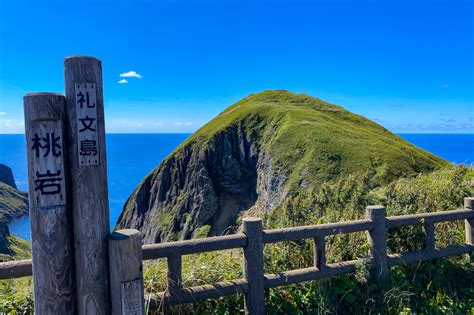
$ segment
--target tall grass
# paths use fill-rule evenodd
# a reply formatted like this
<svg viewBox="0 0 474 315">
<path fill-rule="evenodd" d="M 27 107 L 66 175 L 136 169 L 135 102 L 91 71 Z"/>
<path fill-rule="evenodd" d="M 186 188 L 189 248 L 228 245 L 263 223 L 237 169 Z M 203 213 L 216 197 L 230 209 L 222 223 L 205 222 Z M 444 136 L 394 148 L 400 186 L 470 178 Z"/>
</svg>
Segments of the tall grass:
<svg viewBox="0 0 474 315">
<path fill-rule="evenodd" d="M 365 233 L 355 233 L 346 235 L 327 237 L 327 254 L 329 262 L 353 259 L 363 259 L 355 274 L 346 275 L 268 290 L 266 294 L 266 312 L 270 314 L 474 314 L 474 265 L 468 257 L 456 257 L 405 266 L 392 267 L 390 274 L 391 281 L 389 287 L 380 287 L 370 279 L 366 256 L 368 246 Z M 365 216 L 365 206 L 373 204 L 382 204 L 386 206 L 388 215 L 394 215 L 451 210 L 462 207 L 463 198 L 472 195 L 472 187 L 467 183 L 473 179 L 472 169 L 463 167 L 450 167 L 433 173 L 398 180 L 384 187 L 371 187 L 371 172 L 351 176 L 333 183 L 327 183 L 309 192 L 302 193 L 286 200 L 282 206 L 264 217 L 265 228 L 314 224 L 359 219 Z M 242 254 L 240 250 L 223 251 L 183 257 L 183 280 L 186 287 L 242 278 Z M 265 272 L 270 273 L 312 266 L 312 242 L 302 240 L 265 245 Z M 32 310 L 31 279 L 0 281 L 0 312 L 16 314 L 29 314 Z M 153 313 L 186 314 L 243 314 L 243 299 L 242 294 L 228 297 L 169 308 L 161 308 Z M 166 260 L 157 260 L 145 263 L 144 275 L 145 285 L 145 297 L 147 301 L 155 297 L 157 293 L 166 290 Z M 418 227 L 389 230 L 388 246 L 390 253 L 422 248 L 422 234 Z M 436 243 L 439 247 L 464 242 L 464 226 L 462 221 L 437 225 Z"/>
</svg>

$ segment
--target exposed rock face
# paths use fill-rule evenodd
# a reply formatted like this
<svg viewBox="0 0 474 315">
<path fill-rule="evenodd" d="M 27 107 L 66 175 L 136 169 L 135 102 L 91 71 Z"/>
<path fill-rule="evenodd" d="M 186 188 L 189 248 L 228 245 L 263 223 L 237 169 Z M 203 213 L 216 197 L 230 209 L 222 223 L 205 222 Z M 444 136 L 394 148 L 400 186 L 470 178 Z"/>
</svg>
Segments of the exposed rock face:
<svg viewBox="0 0 474 315">
<path fill-rule="evenodd" d="M 283 199 L 282 192 L 278 193 L 278 187 L 282 181 L 281 176 L 264 176 L 270 174 L 271 166 L 269 158 L 265 158 L 259 148 L 253 144 L 244 130 L 238 127 L 233 127 L 217 135 L 210 141 L 205 148 L 195 143 L 185 147 L 178 155 L 170 157 L 155 172 L 144 180 L 128 201 L 119 221 L 117 228 L 127 227 L 141 229 L 143 233 L 144 242 L 159 242 L 179 238 L 191 238 L 198 229 L 204 226 L 209 226 L 208 235 L 219 235 L 236 220 L 240 212 L 249 209 L 258 201 L 268 210 Z"/>
<path fill-rule="evenodd" d="M 150 174 L 144 179 L 128 199 L 115 228 L 135 228 L 142 232 L 144 243 L 152 243 L 203 236 L 219 235 L 236 226 L 236 221 L 244 210 L 259 215 L 283 205 L 287 197 L 296 195 L 303 190 L 311 192 L 322 184 L 369 170 L 376 175 L 372 178 L 374 186 L 385 184 L 400 177 L 434 170 L 447 164 L 447 162 L 410 144 L 374 122 L 349 112 L 340 107 L 303 94 L 295 94 L 285 91 L 266 91 L 246 98 L 230 107 L 195 133 L 170 155 Z"/>
<path fill-rule="evenodd" d="M 14 178 L 11 168 L 6 165 L 0 163 L 0 182 L 2 182 L 16 189 L 17 189 Z"/>
</svg>

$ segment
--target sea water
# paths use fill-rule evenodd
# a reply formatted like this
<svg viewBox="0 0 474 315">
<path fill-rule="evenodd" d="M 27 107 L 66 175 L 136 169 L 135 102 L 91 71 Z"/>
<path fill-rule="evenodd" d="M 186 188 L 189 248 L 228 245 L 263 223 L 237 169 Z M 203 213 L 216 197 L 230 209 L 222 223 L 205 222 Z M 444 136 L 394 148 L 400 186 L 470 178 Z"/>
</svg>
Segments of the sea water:
<svg viewBox="0 0 474 315">
<path fill-rule="evenodd" d="M 110 214 L 110 227 L 113 228 L 122 210 L 123 205 L 131 193 L 145 176 L 151 172 L 159 163 L 187 138 L 190 134 L 108 134 L 106 139 L 107 147 L 108 175 Z M 449 161 L 456 163 L 474 164 L 474 134 L 399 134 L 406 140 Z M 27 192 L 27 176 L 25 139 L 24 135 L 0 135 L 0 162 L 12 168 L 18 188 Z M 25 217 L 10 224 L 9 228 L 11 232 L 19 237 L 30 240 L 29 218 Z"/>
</svg>

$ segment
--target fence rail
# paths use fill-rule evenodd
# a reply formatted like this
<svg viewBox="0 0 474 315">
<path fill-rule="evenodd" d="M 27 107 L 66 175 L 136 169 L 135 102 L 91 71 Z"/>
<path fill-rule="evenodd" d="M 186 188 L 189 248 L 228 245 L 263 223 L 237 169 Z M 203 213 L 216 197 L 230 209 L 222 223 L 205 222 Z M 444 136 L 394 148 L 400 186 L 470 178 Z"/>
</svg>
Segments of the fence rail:
<svg viewBox="0 0 474 315">
<path fill-rule="evenodd" d="M 216 298 L 240 293 L 245 295 L 246 311 L 251 314 L 262 314 L 264 310 L 264 290 L 270 288 L 340 275 L 354 272 L 363 259 L 326 264 L 326 236 L 367 231 L 370 248 L 369 259 L 375 279 L 382 282 L 386 281 L 389 267 L 402 265 L 445 257 L 472 253 L 474 249 L 473 239 L 474 221 L 474 198 L 465 198 L 465 207 L 458 210 L 386 217 L 384 206 L 367 206 L 366 219 L 362 220 L 269 230 L 262 230 L 261 219 L 245 218 L 243 222 L 243 232 L 238 234 L 147 245 L 142 246 L 142 260 L 166 258 L 168 265 L 168 290 L 157 294 L 157 298 L 151 301 L 150 308 L 196 302 L 200 300 Z M 242 248 L 244 252 L 244 278 L 230 281 L 191 287 L 182 287 L 182 256 L 186 255 L 237 248 Z M 313 239 L 314 249 L 314 266 L 302 269 L 286 271 L 275 274 L 263 274 L 263 245 L 299 239 Z M 422 225 L 424 232 L 424 246 L 422 250 L 387 255 L 386 240 L 387 230 L 414 225 Z M 462 245 L 453 245 L 442 248 L 435 248 L 435 223 L 465 220 L 466 243 Z M 0 279 L 28 276 L 32 274 L 31 260 L 23 260 L 0 263 Z"/>
</svg>

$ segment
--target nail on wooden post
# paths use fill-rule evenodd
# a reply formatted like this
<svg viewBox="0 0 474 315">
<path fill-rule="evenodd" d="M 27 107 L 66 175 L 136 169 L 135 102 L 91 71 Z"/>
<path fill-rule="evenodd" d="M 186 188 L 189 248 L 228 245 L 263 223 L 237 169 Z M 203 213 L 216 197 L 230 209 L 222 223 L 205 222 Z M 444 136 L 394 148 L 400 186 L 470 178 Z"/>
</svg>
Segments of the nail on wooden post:
<svg viewBox="0 0 474 315">
<path fill-rule="evenodd" d="M 182 287 L 182 255 L 174 255 L 167 258 L 168 272 L 168 291 L 170 295 L 179 295 L 181 291 Z"/>
<path fill-rule="evenodd" d="M 325 247 L 326 247 L 325 241 L 325 237 L 326 236 L 322 235 L 314 238 L 314 266 L 319 270 L 323 270 L 326 266 L 326 251 Z"/>
<path fill-rule="evenodd" d="M 472 245 L 474 245 L 474 218 L 469 219 L 465 220 L 465 233 L 466 243 Z M 466 197 L 468 198 L 464 198 L 464 208 L 468 209 L 469 210 L 474 211 L 474 197 Z"/>
<path fill-rule="evenodd" d="M 64 172 L 67 168 L 67 148 L 66 133 L 64 128 L 66 101 L 63 95 L 51 93 L 31 93 L 24 96 L 24 106 L 27 153 L 30 218 L 32 244 L 35 314 L 76 314 L 76 298 L 74 278 L 74 257 L 71 210 L 67 193 L 67 176 Z"/>
<path fill-rule="evenodd" d="M 387 246 L 386 213 L 385 207 L 376 205 L 377 206 L 370 206 L 366 207 L 366 217 L 373 222 L 373 229 L 368 231 L 368 240 L 370 248 L 369 254 L 372 261 L 372 273 L 375 279 L 382 284 L 388 280 L 389 272 L 387 262 Z"/>
<path fill-rule="evenodd" d="M 109 241 L 110 269 L 110 280 L 112 308 L 112 314 L 140 315 L 144 315 L 144 297 L 143 274 L 142 260 L 141 239 L 140 232 L 132 229 L 126 229 L 113 232 L 110 236 Z"/>
<path fill-rule="evenodd" d="M 262 228 L 262 220 L 259 218 L 243 218 L 243 231 L 246 235 L 248 241 L 247 245 L 244 249 L 244 276 L 248 283 L 248 291 L 245 295 L 245 314 L 256 315 L 264 314 L 265 306 L 264 275 L 263 255 Z"/>
<path fill-rule="evenodd" d="M 435 228 L 434 223 L 426 223 L 423 225 L 424 241 L 424 251 L 425 251 L 429 252 L 434 250 L 435 248 Z"/>
<path fill-rule="evenodd" d="M 106 152 L 102 79 L 102 68 L 101 61 L 93 57 L 69 57 L 64 60 L 65 82 L 65 88 L 67 103 L 66 113 L 68 122 L 69 150 L 72 208 L 74 227 L 74 238 L 78 310 L 79 314 L 110 314 L 110 297 L 108 247 L 108 237 L 110 233 L 107 180 Z"/>
</svg>

